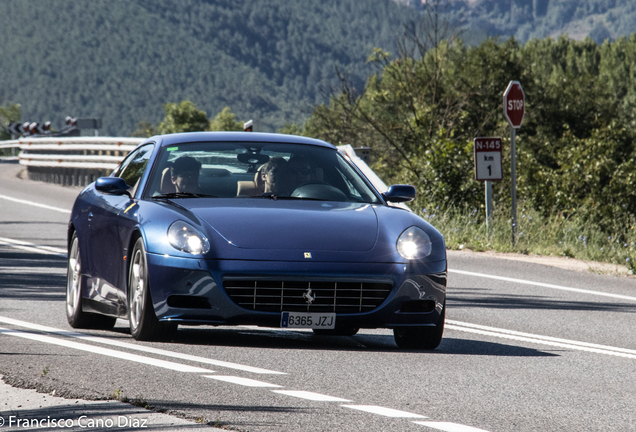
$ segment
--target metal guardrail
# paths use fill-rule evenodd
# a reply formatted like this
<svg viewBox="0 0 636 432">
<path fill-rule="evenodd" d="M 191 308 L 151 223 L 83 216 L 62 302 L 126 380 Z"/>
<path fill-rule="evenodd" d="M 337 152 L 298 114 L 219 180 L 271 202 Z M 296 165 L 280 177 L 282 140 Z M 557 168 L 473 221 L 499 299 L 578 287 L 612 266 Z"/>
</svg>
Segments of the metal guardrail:
<svg viewBox="0 0 636 432">
<path fill-rule="evenodd" d="M 100 176 L 107 175 L 114 170 L 122 159 L 144 139 L 140 138 L 106 137 L 83 137 L 54 137 L 22 138 L 18 140 L 5 141 L 0 143 L 0 149 L 10 148 L 19 150 L 19 163 L 27 168 L 28 179 L 74 186 L 82 186 L 90 183 Z"/>
<path fill-rule="evenodd" d="M 53 137 L 49 138 L 23 138 L 19 140 L 7 141 L 0 144 L 0 148 L 20 148 L 19 158 L 20 164 L 30 167 L 80 168 L 89 169 L 108 169 L 113 170 L 126 154 L 142 142 L 142 138 L 98 137 Z"/>
</svg>

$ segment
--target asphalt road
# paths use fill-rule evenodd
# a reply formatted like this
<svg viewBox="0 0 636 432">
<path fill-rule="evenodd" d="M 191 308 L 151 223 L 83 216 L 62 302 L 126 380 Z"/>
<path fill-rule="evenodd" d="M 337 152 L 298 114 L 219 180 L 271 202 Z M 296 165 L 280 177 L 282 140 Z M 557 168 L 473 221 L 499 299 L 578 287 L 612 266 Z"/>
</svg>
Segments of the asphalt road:
<svg viewBox="0 0 636 432">
<path fill-rule="evenodd" d="M 17 179 L 18 165 L 0 164 L 0 372 L 8 383 L 81 399 L 103 399 L 118 395 L 163 412 L 235 430 L 264 431 L 350 430 L 417 431 L 636 431 L 636 333 L 633 329 L 636 309 L 636 283 L 635 279 L 569 271 L 543 265 L 450 253 L 446 328 L 442 345 L 433 352 L 399 350 L 389 330 L 364 330 L 354 337 L 319 337 L 310 332 L 244 327 L 181 327 L 175 340 L 169 343 L 138 343 L 129 336 L 126 321 L 118 320 L 115 330 L 71 332 L 64 313 L 66 269 L 65 240 L 69 210 L 79 190 Z M 29 415 L 47 418 L 46 407 Z M 0 417 L 5 402 L 0 392 Z"/>
</svg>

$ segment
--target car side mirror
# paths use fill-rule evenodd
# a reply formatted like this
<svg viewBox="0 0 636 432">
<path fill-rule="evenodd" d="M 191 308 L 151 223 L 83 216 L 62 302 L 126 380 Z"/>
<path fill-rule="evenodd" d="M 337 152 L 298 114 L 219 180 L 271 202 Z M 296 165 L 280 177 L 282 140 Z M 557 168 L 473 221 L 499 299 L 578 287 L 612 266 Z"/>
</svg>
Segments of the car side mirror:
<svg viewBox="0 0 636 432">
<path fill-rule="evenodd" d="M 383 198 L 388 202 L 407 202 L 411 201 L 415 198 L 416 194 L 416 188 L 410 185 L 399 185 L 393 185 L 388 188 L 387 191 L 382 194 Z"/>
<path fill-rule="evenodd" d="M 101 177 L 96 180 L 95 185 L 95 189 L 100 192 L 113 195 L 127 195 L 131 197 L 129 190 L 130 186 L 122 178 L 116 177 Z"/>
</svg>

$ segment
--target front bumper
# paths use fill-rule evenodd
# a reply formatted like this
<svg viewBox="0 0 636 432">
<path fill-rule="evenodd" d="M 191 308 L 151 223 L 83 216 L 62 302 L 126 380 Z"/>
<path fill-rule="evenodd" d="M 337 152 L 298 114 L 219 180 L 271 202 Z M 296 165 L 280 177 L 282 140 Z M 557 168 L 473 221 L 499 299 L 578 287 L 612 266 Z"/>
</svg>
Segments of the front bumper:
<svg viewBox="0 0 636 432">
<path fill-rule="evenodd" d="M 193 325 L 201 324 L 214 325 L 254 325 L 270 327 L 280 327 L 281 312 L 265 312 L 246 309 L 237 305 L 223 289 L 224 278 L 231 277 L 321 281 L 326 280 L 356 281 L 361 280 L 391 283 L 393 287 L 388 296 L 379 306 L 369 312 L 351 313 L 337 313 L 336 321 L 337 327 L 374 328 L 386 328 L 435 325 L 445 304 L 447 269 L 445 260 L 430 263 L 412 262 L 408 264 L 297 262 L 214 260 L 176 257 L 147 253 L 150 290 L 156 315 L 161 320 Z"/>
</svg>

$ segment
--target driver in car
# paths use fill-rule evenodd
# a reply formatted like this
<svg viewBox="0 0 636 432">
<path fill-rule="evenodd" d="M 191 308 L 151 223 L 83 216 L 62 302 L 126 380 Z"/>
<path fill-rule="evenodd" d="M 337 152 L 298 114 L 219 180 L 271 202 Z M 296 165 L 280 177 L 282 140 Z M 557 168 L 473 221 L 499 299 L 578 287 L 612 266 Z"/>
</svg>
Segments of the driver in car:
<svg viewBox="0 0 636 432">
<path fill-rule="evenodd" d="M 302 156 L 296 156 L 289 159 L 288 165 L 290 176 L 290 188 L 292 191 L 299 186 L 312 180 L 312 168 L 306 158 Z"/>
<path fill-rule="evenodd" d="M 171 168 L 171 181 L 177 192 L 199 193 L 199 172 L 202 164 L 195 158 L 188 156 L 182 156 L 174 161 Z"/>
</svg>

